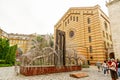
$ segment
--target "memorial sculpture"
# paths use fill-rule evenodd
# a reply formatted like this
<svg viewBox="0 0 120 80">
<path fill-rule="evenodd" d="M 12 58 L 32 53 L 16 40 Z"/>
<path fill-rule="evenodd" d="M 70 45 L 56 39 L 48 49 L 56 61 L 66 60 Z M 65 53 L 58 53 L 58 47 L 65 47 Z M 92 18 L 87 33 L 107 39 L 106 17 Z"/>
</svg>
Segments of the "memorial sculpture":
<svg viewBox="0 0 120 80">
<path fill-rule="evenodd" d="M 77 52 L 73 49 L 67 49 L 65 50 L 65 54 L 63 54 L 63 49 L 62 51 L 59 47 L 59 45 L 55 45 L 57 46 L 57 50 L 51 47 L 47 46 L 48 47 L 44 46 L 43 48 L 43 43 L 45 42 L 41 42 L 40 40 L 40 42 L 36 40 L 33 40 L 34 43 L 32 48 L 25 54 L 24 53 L 21 57 L 21 65 L 20 70 L 21 74 L 28 75 L 34 75 L 43 74 L 50 73 L 61 72 L 72 71 L 77 70 L 81 70 L 81 67 L 80 66 L 82 61 L 86 61 L 86 58 L 82 55 L 77 55 Z M 35 73 L 31 72 L 33 73 L 30 74 L 31 71 L 35 71 L 35 70 L 32 69 L 36 69 L 36 71 Z M 45 41 L 44 39 L 43 41 Z M 46 70 L 47 68 L 47 72 Z M 73 67 L 75 68 L 72 68 Z"/>
</svg>

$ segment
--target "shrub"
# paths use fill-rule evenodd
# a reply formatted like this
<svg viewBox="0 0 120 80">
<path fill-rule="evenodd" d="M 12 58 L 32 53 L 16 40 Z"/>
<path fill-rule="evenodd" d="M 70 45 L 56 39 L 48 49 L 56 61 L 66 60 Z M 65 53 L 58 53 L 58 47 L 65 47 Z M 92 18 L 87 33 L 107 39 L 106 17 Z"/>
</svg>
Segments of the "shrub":
<svg viewBox="0 0 120 80">
<path fill-rule="evenodd" d="M 82 68 L 89 68 L 89 65 L 85 64 L 87 65 L 82 65 Z"/>
<path fill-rule="evenodd" d="M 13 66 L 11 64 L 0 64 L 0 67 L 6 67 Z"/>
<path fill-rule="evenodd" d="M 5 60 L 0 60 L 0 64 L 4 64 L 5 62 Z"/>
</svg>

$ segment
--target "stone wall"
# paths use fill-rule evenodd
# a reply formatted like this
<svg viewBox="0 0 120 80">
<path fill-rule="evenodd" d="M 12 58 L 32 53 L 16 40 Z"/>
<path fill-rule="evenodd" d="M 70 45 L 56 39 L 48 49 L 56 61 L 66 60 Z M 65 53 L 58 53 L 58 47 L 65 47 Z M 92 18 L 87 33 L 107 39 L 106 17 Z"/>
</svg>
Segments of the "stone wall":
<svg viewBox="0 0 120 80">
<path fill-rule="evenodd" d="M 115 54 L 115 57 L 120 59 L 120 54 L 119 56 L 120 50 L 120 36 L 119 38 L 120 32 L 120 0 L 111 0 L 111 1 L 107 3 L 108 10 L 109 14 L 110 21 L 112 34 L 113 46 Z"/>
</svg>

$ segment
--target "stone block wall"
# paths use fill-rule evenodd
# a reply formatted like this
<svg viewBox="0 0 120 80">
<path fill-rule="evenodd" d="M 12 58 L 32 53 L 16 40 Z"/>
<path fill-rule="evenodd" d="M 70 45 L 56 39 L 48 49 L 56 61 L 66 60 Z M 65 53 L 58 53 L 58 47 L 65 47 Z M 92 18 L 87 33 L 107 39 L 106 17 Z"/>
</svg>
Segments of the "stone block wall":
<svg viewBox="0 0 120 80">
<path fill-rule="evenodd" d="M 67 66 L 57 67 L 53 66 L 47 67 L 32 67 L 34 66 L 30 67 L 22 66 L 20 68 L 20 73 L 26 76 L 31 76 L 36 75 L 47 74 L 54 73 L 65 72 L 74 71 L 81 70 L 81 66 Z"/>
</svg>

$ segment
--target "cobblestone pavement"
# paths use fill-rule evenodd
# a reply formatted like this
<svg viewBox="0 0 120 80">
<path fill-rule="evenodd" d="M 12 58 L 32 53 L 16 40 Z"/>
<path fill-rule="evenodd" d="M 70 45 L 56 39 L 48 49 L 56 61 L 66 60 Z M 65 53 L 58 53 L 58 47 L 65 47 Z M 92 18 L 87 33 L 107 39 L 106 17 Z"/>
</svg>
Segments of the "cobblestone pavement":
<svg viewBox="0 0 120 80">
<path fill-rule="evenodd" d="M 0 80 L 111 80 L 110 74 L 106 76 L 104 75 L 102 71 L 100 72 L 97 71 L 97 67 L 95 66 L 90 66 L 90 68 L 84 68 L 80 71 L 66 72 L 59 73 L 49 74 L 44 75 L 30 76 L 18 75 L 18 76 L 15 74 L 14 67 L 0 67 Z M 70 77 L 70 74 L 73 73 L 82 73 L 80 72 L 84 72 L 88 74 L 89 76 L 88 77 L 80 78 L 76 78 Z M 119 78 L 118 80 L 120 80 Z"/>
</svg>

